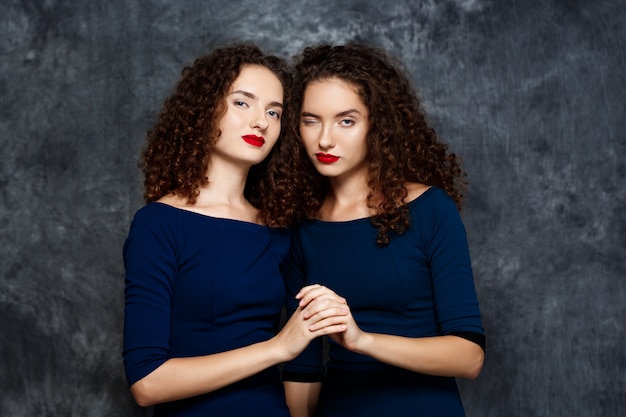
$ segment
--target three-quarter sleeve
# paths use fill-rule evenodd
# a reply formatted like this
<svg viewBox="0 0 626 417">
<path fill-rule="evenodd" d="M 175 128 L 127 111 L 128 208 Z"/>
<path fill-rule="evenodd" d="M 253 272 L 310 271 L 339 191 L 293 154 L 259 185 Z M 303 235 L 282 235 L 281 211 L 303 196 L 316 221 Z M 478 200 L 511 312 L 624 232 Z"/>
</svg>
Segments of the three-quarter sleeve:
<svg viewBox="0 0 626 417">
<path fill-rule="evenodd" d="M 123 358 L 128 384 L 132 385 L 153 371 L 169 359 L 169 347 L 170 315 L 173 279 L 176 268 L 175 237 L 173 231 L 153 213 L 141 209 L 135 216 L 123 248 L 123 257 L 126 271 L 125 280 L 125 306 Z"/>
<path fill-rule="evenodd" d="M 423 230 L 430 230 L 430 235 L 426 241 L 427 255 L 431 273 L 435 306 L 441 334 L 449 334 L 469 332 L 485 334 L 481 323 L 479 305 L 474 283 L 466 232 L 459 213 L 454 203 L 448 196 L 441 192 L 442 197 L 432 207 L 432 214 L 429 219 L 431 223 L 430 227 L 423 226 Z"/>
<path fill-rule="evenodd" d="M 312 341 L 302 353 L 293 360 L 285 364 L 283 370 L 283 380 L 302 382 L 312 382 L 319 381 L 324 373 L 323 356 L 323 338 L 319 337 Z M 297 310 L 299 301 L 295 299 L 295 295 L 305 286 L 310 284 L 307 280 L 300 236 L 296 229 L 292 236 L 289 260 L 285 275 L 287 292 L 286 301 L 287 320 Z"/>
</svg>

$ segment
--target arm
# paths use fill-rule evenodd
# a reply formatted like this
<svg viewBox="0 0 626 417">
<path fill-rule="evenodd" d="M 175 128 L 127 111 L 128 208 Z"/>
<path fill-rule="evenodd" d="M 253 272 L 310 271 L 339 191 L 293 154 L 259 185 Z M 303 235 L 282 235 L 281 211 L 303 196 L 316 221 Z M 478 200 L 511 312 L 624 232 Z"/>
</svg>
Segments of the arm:
<svg viewBox="0 0 626 417">
<path fill-rule="evenodd" d="M 267 341 L 226 352 L 204 356 L 169 359 L 149 374 L 132 385 L 130 391 L 139 406 L 149 406 L 159 403 L 181 399 L 210 392 L 250 376 L 282 361 L 286 354 L 275 342 Z"/>
<path fill-rule="evenodd" d="M 321 386 L 321 381 L 324 373 L 323 358 L 323 340 L 319 338 L 312 341 L 309 345 L 295 360 L 285 363 L 282 375 L 287 404 L 292 417 L 315 417 Z M 303 249 L 300 242 L 299 229 L 295 229 L 292 238 L 290 256 L 290 260 L 286 274 L 286 287 L 287 291 L 286 306 L 288 314 L 302 309 L 299 305 L 299 301 L 295 297 L 302 288 L 307 286 Z M 345 300 L 337 298 L 336 301 L 340 301 L 340 305 L 345 308 Z M 333 292 L 327 291 L 332 296 L 336 296 Z"/>
<path fill-rule="evenodd" d="M 412 338 L 382 334 L 361 332 L 359 337 L 347 348 L 353 351 L 370 356 L 385 363 L 417 372 L 432 375 L 473 379 L 477 377 L 482 367 L 484 358 L 484 351 L 478 344 L 456 336 L 440 336 L 420 338 Z"/>
<path fill-rule="evenodd" d="M 315 333 L 325 327 L 330 328 L 331 326 L 339 332 L 347 329 L 345 322 L 348 311 L 345 299 L 336 295 L 333 291 L 327 288 L 316 284 L 309 287 L 305 287 L 305 291 L 309 288 L 313 288 L 317 289 L 316 298 L 311 300 L 306 307 L 306 317 L 303 312 L 303 308 L 299 306 L 296 311 L 301 312 L 308 321 L 308 330 Z M 283 380 L 286 396 L 286 400 L 292 417 L 313 417 L 316 412 L 320 391 L 322 386 L 321 382 L 302 382 L 296 378 L 296 380 Z M 309 376 L 304 379 L 308 381 Z M 335 321 L 338 325 L 334 326 Z"/>
<path fill-rule="evenodd" d="M 301 308 L 295 312 L 280 332 L 270 340 L 225 352 L 209 355 L 194 357 L 169 359 L 149 374 L 132 385 L 130 389 L 134 398 L 139 405 L 144 406 L 191 397 L 218 389 L 255 374 L 269 367 L 295 358 L 308 344 L 314 338 L 334 332 L 345 330 L 345 309 L 338 310 L 331 300 L 316 310 L 315 319 L 304 319 Z M 316 325 L 316 331 L 310 331 L 312 325 Z"/>
<path fill-rule="evenodd" d="M 350 313 L 348 313 L 346 330 L 342 332 L 331 334 L 330 337 L 347 349 L 362 354 L 368 355 L 382 362 L 416 372 L 438 376 L 461 377 L 472 379 L 476 378 L 481 370 L 484 358 L 484 350 L 477 344 L 457 336 L 446 335 L 440 336 L 417 338 L 366 332 L 361 330 Z M 317 310 L 309 307 L 317 297 L 331 290 L 316 284 L 302 289 L 297 298 L 301 300 L 300 304 L 304 309 L 304 317 L 309 318 L 319 314 Z M 311 325 L 310 330 L 319 331 L 321 323 Z M 338 296 L 338 301 L 346 303 L 344 299 Z"/>
<path fill-rule="evenodd" d="M 292 417 L 314 417 L 321 388 L 321 383 L 317 382 L 304 382 L 284 381 L 283 383 L 285 388 L 286 400 Z"/>
</svg>

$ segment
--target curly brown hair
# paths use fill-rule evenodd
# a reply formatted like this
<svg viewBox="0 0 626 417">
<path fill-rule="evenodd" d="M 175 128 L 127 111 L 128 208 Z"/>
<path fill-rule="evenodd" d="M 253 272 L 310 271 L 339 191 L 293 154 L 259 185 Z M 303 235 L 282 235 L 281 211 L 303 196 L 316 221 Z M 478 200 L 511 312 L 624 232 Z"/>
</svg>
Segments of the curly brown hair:
<svg viewBox="0 0 626 417">
<path fill-rule="evenodd" d="M 219 122 L 226 111 L 226 97 L 233 83 L 238 77 L 243 66 L 250 65 L 264 66 L 274 73 L 282 83 L 284 94 L 283 119 L 288 113 L 289 94 L 292 84 L 291 69 L 286 60 L 273 55 L 267 55 L 256 45 L 245 42 L 220 47 L 207 55 L 196 59 L 191 65 L 184 68 L 173 93 L 166 99 L 155 126 L 147 132 L 146 144 L 141 155 L 139 165 L 144 175 L 144 199 L 146 203 L 153 202 L 170 193 L 187 199 L 188 204 L 195 204 L 201 187 L 207 185 L 210 180 L 207 176 L 210 153 L 221 133 L 218 128 Z M 246 183 L 245 195 L 248 200 L 260 210 L 260 216 L 266 224 L 273 226 L 284 226 L 290 224 L 289 214 L 294 211 L 284 210 L 279 203 L 286 200 L 278 197 L 278 203 L 274 202 L 274 175 L 284 175 L 272 167 L 272 175 L 267 174 L 274 153 L 273 149 L 264 161 L 250 169 Z M 278 145 L 283 140 L 279 136 Z"/>
<path fill-rule="evenodd" d="M 392 235 L 404 233 L 411 223 L 408 208 L 404 203 L 408 193 L 405 183 L 416 182 L 439 187 L 445 190 L 460 210 L 465 178 L 460 159 L 452 153 L 448 153 L 448 146 L 439 140 L 435 131 L 428 123 L 423 108 L 406 70 L 398 60 L 377 48 L 361 44 L 351 43 L 339 46 L 323 45 L 307 47 L 296 58 L 294 85 L 291 105 L 293 109 L 288 122 L 286 145 L 297 168 L 290 179 L 297 193 L 295 213 L 300 221 L 315 218 L 323 202 L 329 186 L 328 179 L 318 173 L 306 154 L 299 135 L 300 113 L 305 89 L 311 82 L 330 79 L 339 79 L 349 83 L 355 87 L 369 114 L 369 132 L 366 140 L 367 146 L 368 185 L 370 189 L 367 206 L 376 210 L 371 222 L 378 228 L 377 244 L 387 246 Z"/>
</svg>

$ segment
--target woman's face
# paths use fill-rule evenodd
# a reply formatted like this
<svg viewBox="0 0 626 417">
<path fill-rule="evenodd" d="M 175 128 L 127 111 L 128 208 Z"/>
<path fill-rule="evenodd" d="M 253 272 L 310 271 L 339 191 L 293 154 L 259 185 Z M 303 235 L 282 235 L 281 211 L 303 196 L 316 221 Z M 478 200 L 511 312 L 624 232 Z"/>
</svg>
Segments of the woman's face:
<svg viewBox="0 0 626 417">
<path fill-rule="evenodd" d="M 259 163 L 267 156 L 279 137 L 281 126 L 281 119 L 283 108 L 283 88 L 281 82 L 274 73 L 265 67 L 257 65 L 247 65 L 242 68 L 238 77 L 231 86 L 226 98 L 226 112 L 218 124 L 221 134 L 216 143 L 212 157 L 215 163 L 216 158 L 249 166 Z"/>
<path fill-rule="evenodd" d="M 369 128 L 368 111 L 356 91 L 356 87 L 350 83 L 335 78 L 312 82 L 305 89 L 299 127 L 300 135 L 307 153 L 319 173 L 327 177 L 348 179 L 348 177 L 363 175 L 366 169 L 365 160 L 367 153 L 366 140 Z"/>
</svg>

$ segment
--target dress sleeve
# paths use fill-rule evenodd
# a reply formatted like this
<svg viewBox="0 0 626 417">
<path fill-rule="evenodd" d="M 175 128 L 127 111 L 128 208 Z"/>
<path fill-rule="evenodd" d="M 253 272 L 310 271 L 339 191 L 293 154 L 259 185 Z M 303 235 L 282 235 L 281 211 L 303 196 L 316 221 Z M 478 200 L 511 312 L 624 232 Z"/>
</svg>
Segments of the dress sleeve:
<svg viewBox="0 0 626 417">
<path fill-rule="evenodd" d="M 323 357 L 323 337 L 318 337 L 311 342 L 308 346 L 298 357 L 284 365 L 283 372 L 283 380 L 302 382 L 313 382 L 321 380 L 324 372 Z M 309 284 L 306 277 L 304 255 L 300 235 L 296 229 L 292 235 L 289 261 L 286 274 L 286 303 L 287 320 L 295 312 L 298 306 L 298 301 L 294 298 L 301 288 Z"/>
<path fill-rule="evenodd" d="M 169 343 L 170 313 L 173 279 L 176 269 L 176 259 L 173 230 L 157 215 L 145 208 L 136 213 L 123 248 L 123 257 L 126 271 L 125 280 L 124 348 L 123 353 L 126 375 L 129 386 L 151 373 L 169 358 Z"/>
<path fill-rule="evenodd" d="M 433 207 L 432 218 L 432 230 L 427 246 L 434 293 L 435 303 L 441 334 L 461 334 L 466 331 L 484 335 L 484 330 L 481 323 L 479 305 L 474 284 L 466 232 L 458 211 L 453 201 L 442 192 L 443 198 Z"/>
</svg>

